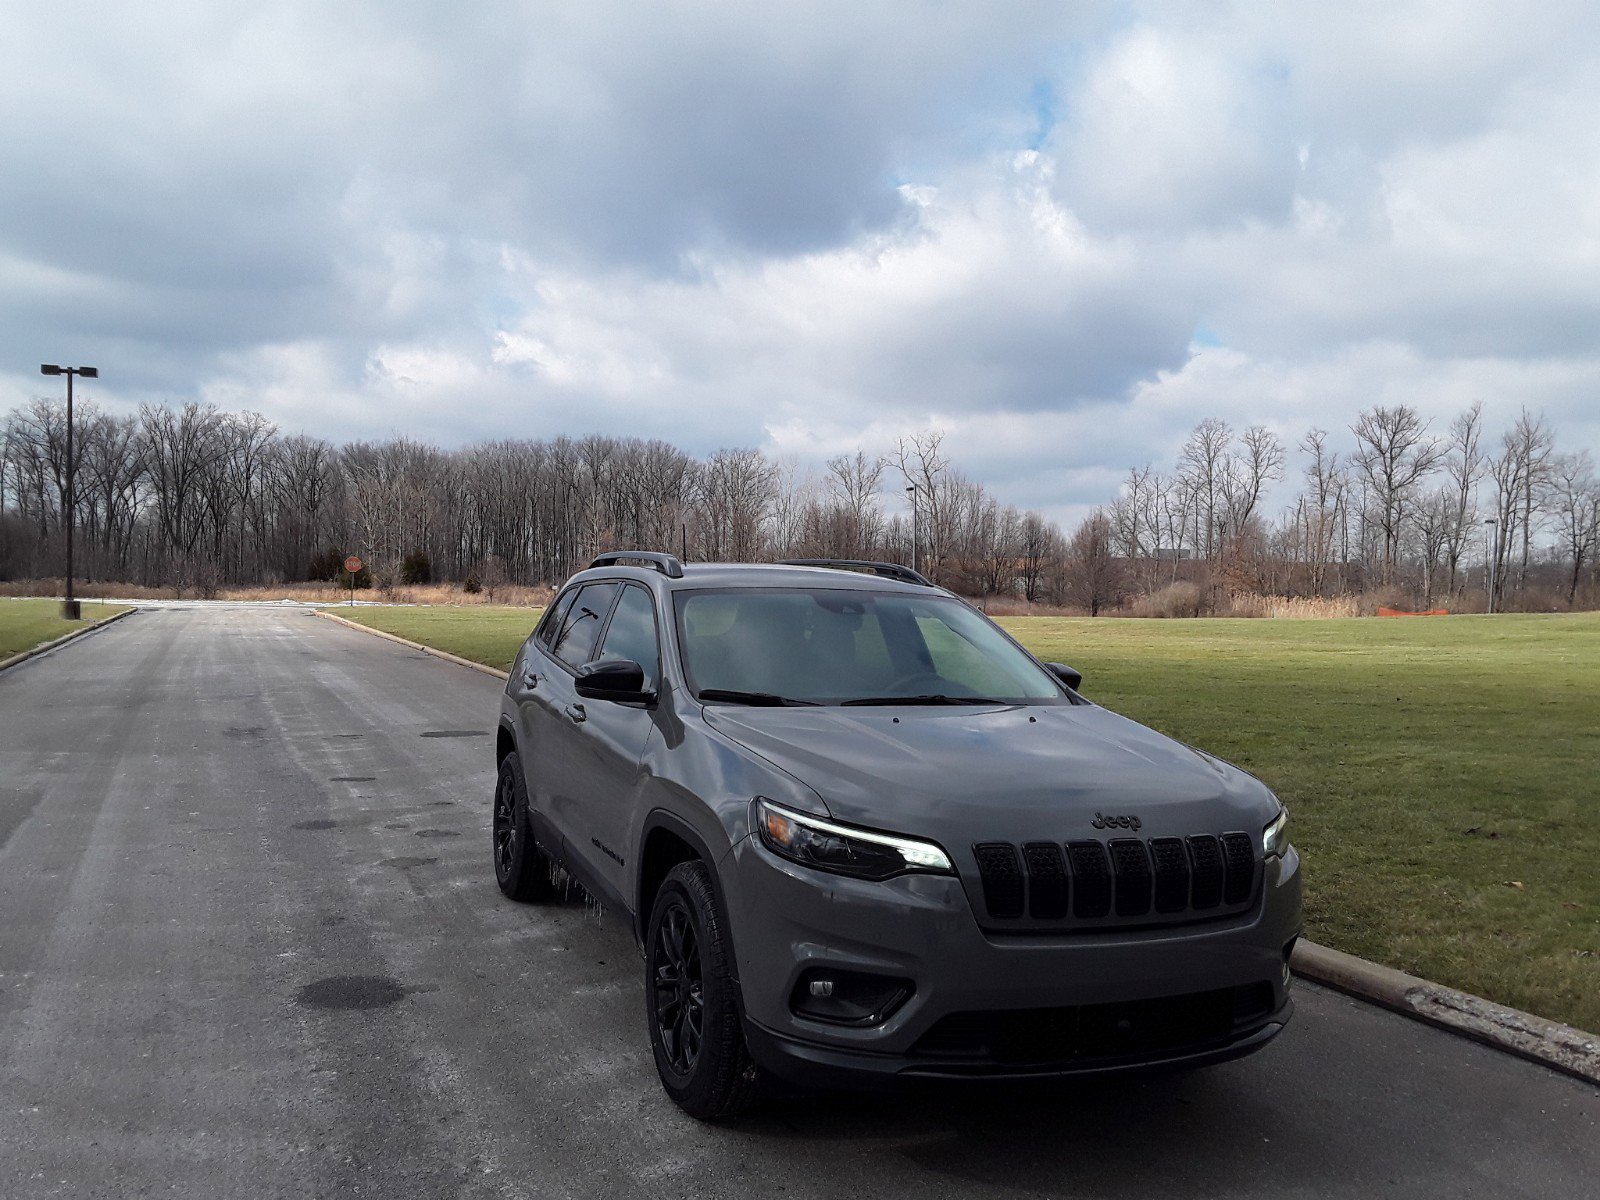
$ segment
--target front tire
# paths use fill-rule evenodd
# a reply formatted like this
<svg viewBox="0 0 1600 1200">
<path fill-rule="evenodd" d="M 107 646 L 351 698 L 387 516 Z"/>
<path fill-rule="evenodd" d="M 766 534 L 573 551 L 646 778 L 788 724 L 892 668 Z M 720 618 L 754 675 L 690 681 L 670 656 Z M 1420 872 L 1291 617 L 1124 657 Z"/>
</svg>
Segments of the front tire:
<svg viewBox="0 0 1600 1200">
<path fill-rule="evenodd" d="M 531 902 L 552 898 L 555 890 L 550 878 L 550 864 L 534 840 L 528 816 L 528 797 L 524 776 L 517 752 L 511 752 L 502 761 L 497 779 L 492 820 L 493 840 L 493 859 L 497 883 L 504 895 L 517 902 Z"/>
<path fill-rule="evenodd" d="M 754 1101 L 758 1072 L 746 1049 L 737 1000 L 731 949 L 716 906 L 712 875 L 701 861 L 688 861 L 671 868 L 657 893 L 648 926 L 646 944 L 646 1004 L 649 1030 L 657 1068 L 664 1090 L 686 1113 L 703 1121 L 738 1115 Z"/>
</svg>

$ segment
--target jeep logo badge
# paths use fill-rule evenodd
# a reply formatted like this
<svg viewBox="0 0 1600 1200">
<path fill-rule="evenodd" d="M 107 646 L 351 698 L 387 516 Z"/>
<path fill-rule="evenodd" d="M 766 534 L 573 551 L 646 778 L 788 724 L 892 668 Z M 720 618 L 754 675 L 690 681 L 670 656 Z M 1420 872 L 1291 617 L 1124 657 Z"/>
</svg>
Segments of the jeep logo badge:
<svg viewBox="0 0 1600 1200">
<path fill-rule="evenodd" d="M 1119 828 L 1137 831 L 1141 828 L 1142 823 L 1138 817 L 1133 815 L 1106 816 L 1096 811 L 1092 824 L 1095 829 Z"/>
</svg>

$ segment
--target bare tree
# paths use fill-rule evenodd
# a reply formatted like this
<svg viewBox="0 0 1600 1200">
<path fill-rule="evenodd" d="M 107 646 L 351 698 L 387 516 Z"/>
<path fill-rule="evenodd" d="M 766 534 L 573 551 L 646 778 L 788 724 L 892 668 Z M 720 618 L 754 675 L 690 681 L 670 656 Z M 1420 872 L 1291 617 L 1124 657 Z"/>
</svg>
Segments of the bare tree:
<svg viewBox="0 0 1600 1200">
<path fill-rule="evenodd" d="M 1477 513 L 1474 497 L 1476 487 L 1485 470 L 1485 456 L 1481 448 L 1483 403 L 1479 400 L 1452 421 L 1449 431 L 1445 467 L 1451 479 L 1449 518 L 1443 535 L 1448 574 L 1448 592 L 1456 595 L 1460 562 L 1467 549 L 1469 537 L 1476 523 Z"/>
<path fill-rule="evenodd" d="M 1434 471 L 1445 451 L 1437 441 L 1427 435 L 1428 422 L 1407 405 L 1391 407 L 1377 406 L 1362 413 L 1352 429 L 1358 443 L 1354 459 L 1370 489 L 1376 518 L 1383 535 L 1382 567 L 1384 583 L 1393 581 L 1403 526 L 1410 515 L 1419 483 Z"/>
<path fill-rule="evenodd" d="M 1110 520 L 1102 509 L 1097 509 L 1078 526 L 1068 544 L 1063 580 L 1063 592 L 1069 602 L 1089 610 L 1090 616 L 1098 616 L 1103 609 L 1119 602 L 1125 593 L 1125 573 L 1123 564 L 1115 554 L 1114 534 Z"/>
<path fill-rule="evenodd" d="M 1574 604 L 1583 566 L 1597 551 L 1596 539 L 1600 537 L 1600 481 L 1595 478 L 1593 458 L 1587 449 L 1571 454 L 1556 456 L 1551 462 L 1551 499 L 1559 535 L 1570 563 L 1568 583 L 1568 605 Z"/>
<path fill-rule="evenodd" d="M 1219 520 L 1224 514 L 1228 452 L 1232 442 L 1232 431 L 1226 423 L 1216 418 L 1207 418 L 1194 428 L 1180 452 L 1178 469 L 1188 485 L 1194 501 L 1192 515 L 1196 522 L 1195 547 L 1202 552 L 1208 562 L 1215 560 L 1219 546 L 1221 527 Z"/>
</svg>

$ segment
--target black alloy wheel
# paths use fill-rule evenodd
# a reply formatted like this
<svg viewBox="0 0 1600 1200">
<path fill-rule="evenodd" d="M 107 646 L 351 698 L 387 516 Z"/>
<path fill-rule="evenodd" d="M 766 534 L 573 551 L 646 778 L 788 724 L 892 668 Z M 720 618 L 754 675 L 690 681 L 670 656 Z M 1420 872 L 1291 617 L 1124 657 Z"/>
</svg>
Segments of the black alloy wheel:
<svg viewBox="0 0 1600 1200">
<path fill-rule="evenodd" d="M 686 1076 L 694 1070 L 703 1042 L 705 1004 L 699 947 L 689 913 L 682 900 L 674 899 L 668 904 L 656 932 L 653 960 L 657 1032 L 672 1072 Z"/>
<path fill-rule="evenodd" d="M 523 902 L 546 899 L 554 895 L 554 886 L 550 879 L 549 862 L 534 840 L 528 821 L 528 802 L 525 781 L 518 755 L 514 751 L 502 760 L 496 783 L 492 819 L 492 843 L 494 868 L 498 886 L 508 898 Z"/>
<path fill-rule="evenodd" d="M 645 996 L 652 1048 L 662 1085 L 674 1102 L 694 1117 L 707 1121 L 732 1116 L 746 1109 L 756 1097 L 758 1071 L 746 1048 L 730 947 L 716 897 L 714 877 L 702 862 L 694 860 L 677 864 L 667 874 L 655 896 L 646 933 Z"/>
</svg>

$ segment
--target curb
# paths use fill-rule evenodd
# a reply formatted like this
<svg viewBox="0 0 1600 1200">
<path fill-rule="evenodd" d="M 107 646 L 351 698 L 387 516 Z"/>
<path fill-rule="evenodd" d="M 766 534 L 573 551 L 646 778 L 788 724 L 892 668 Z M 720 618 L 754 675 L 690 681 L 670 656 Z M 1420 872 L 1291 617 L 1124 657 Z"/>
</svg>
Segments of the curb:
<svg viewBox="0 0 1600 1200">
<path fill-rule="evenodd" d="M 357 623 L 322 609 L 313 611 L 314 616 L 334 621 L 347 627 L 394 642 L 412 649 L 424 652 L 430 655 L 504 680 L 509 678 L 509 673 L 402 637 Z"/>
<path fill-rule="evenodd" d="M 138 611 L 138 608 L 130 608 L 95 622 L 85 627 L 11 656 L 0 661 L 0 672 L 14 667 L 77 639 L 86 636 Z"/>
<path fill-rule="evenodd" d="M 1600 1085 L 1600 1037 L 1382 966 L 1302 939 L 1297 944 L 1289 962 L 1294 972 L 1310 980 L 1592 1083 Z"/>
</svg>

